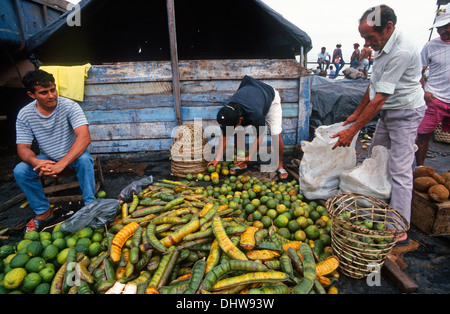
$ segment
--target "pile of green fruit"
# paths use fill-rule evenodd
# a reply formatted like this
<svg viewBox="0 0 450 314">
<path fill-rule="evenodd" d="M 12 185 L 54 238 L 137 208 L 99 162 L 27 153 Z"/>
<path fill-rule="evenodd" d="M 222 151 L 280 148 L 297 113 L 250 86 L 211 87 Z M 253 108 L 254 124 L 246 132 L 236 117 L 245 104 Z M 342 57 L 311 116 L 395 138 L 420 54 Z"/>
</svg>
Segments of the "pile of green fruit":
<svg viewBox="0 0 450 314">
<path fill-rule="evenodd" d="M 78 252 L 82 252 L 86 256 L 92 257 L 97 255 L 104 250 L 104 230 L 96 230 L 86 227 L 74 233 L 70 233 L 59 231 L 59 225 L 50 232 L 45 231 L 41 232 L 34 231 L 26 233 L 21 241 L 15 244 L 3 245 L 0 249 L 0 294 L 49 294 L 51 289 L 52 282 L 57 272 L 66 261 L 70 247 L 76 247 Z"/>
</svg>

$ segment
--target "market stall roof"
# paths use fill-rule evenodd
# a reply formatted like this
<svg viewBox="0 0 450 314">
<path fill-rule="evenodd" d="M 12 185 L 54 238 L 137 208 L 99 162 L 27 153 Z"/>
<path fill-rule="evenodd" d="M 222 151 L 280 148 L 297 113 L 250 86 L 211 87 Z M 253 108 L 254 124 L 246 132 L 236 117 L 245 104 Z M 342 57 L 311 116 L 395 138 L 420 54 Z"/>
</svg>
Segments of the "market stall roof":
<svg viewBox="0 0 450 314">
<path fill-rule="evenodd" d="M 78 63 L 88 61 L 94 64 L 109 62 L 146 61 L 170 60 L 170 51 L 166 0 L 156 0 L 144 2 L 129 2 L 106 0 L 83 0 L 78 4 L 79 11 L 70 10 L 44 29 L 27 40 L 26 48 L 29 53 L 34 53 L 41 61 L 49 63 Z M 180 60 L 211 59 L 244 59 L 249 58 L 290 59 L 301 54 L 301 49 L 306 54 L 312 47 L 311 38 L 303 31 L 283 17 L 260 0 L 230 0 L 226 1 L 192 0 L 175 0 L 175 12 L 178 53 Z"/>
</svg>

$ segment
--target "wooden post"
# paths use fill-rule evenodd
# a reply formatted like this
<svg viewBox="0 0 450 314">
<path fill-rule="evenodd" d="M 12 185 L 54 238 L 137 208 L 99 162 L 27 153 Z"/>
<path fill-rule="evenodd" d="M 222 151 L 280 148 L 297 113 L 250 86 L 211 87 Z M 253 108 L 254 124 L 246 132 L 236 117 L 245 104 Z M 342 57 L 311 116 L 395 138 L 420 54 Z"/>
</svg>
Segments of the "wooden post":
<svg viewBox="0 0 450 314">
<path fill-rule="evenodd" d="M 176 27 L 175 18 L 175 13 L 174 0 L 167 0 L 167 8 L 168 20 L 170 43 L 171 60 L 172 72 L 172 86 L 175 104 L 175 110 L 177 122 L 178 126 L 182 124 L 181 107 L 181 97 L 179 75 L 179 69 L 177 49 Z"/>
</svg>

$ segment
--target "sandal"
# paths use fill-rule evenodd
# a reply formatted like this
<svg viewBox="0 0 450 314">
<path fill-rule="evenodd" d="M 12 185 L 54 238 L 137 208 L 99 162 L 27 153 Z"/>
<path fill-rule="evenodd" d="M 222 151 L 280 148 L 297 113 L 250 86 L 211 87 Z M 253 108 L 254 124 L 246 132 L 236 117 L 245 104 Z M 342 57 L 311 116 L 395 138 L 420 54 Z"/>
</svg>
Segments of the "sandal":
<svg viewBox="0 0 450 314">
<path fill-rule="evenodd" d="M 48 223 L 52 221 L 55 217 L 52 210 L 50 208 L 50 215 L 46 217 L 48 218 L 43 219 L 37 218 L 40 216 L 44 216 L 47 212 L 43 214 L 37 216 L 29 221 L 27 225 L 26 224 L 25 232 L 38 231 L 38 232 L 42 230 Z"/>
<path fill-rule="evenodd" d="M 236 165 L 231 168 L 230 167 L 229 173 L 234 176 L 242 174 L 246 169 L 247 171 L 247 166 L 244 168 L 239 167 L 239 166 Z"/>
<path fill-rule="evenodd" d="M 283 180 L 287 179 L 289 175 L 287 171 L 285 169 L 281 168 L 277 170 L 277 174 L 278 173 L 280 179 Z"/>
</svg>

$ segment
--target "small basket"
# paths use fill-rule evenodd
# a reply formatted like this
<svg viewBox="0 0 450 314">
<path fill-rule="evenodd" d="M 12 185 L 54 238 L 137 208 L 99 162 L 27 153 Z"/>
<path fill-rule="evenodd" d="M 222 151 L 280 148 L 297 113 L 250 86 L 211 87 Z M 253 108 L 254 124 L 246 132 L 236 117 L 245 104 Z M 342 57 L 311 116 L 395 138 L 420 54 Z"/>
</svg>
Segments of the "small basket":
<svg viewBox="0 0 450 314">
<path fill-rule="evenodd" d="M 207 161 L 204 158 L 204 150 L 206 145 L 209 145 L 207 140 L 204 136 L 204 130 L 201 124 L 195 123 L 190 123 L 181 125 L 176 131 L 176 137 L 172 143 L 170 150 L 171 156 L 171 171 L 174 176 L 185 178 L 187 174 L 197 174 L 206 172 Z"/>
<path fill-rule="evenodd" d="M 345 193 L 333 197 L 328 200 L 326 204 L 326 208 L 332 220 L 331 229 L 331 243 L 333 251 L 336 253 L 340 260 L 339 270 L 345 275 L 354 278 L 359 279 L 364 278 L 376 270 L 381 268 L 387 255 L 389 254 L 396 243 L 396 240 L 409 230 L 409 224 L 405 218 L 396 210 L 380 200 L 373 197 L 355 193 Z M 363 223 L 364 220 L 372 221 L 375 227 L 386 226 L 386 228 L 379 228 L 367 229 Z M 354 223 L 357 221 L 361 223 Z"/>
<path fill-rule="evenodd" d="M 446 132 L 442 131 L 442 124 L 438 124 L 434 132 L 435 141 L 440 142 L 446 143 L 450 143 L 450 132 Z"/>
</svg>

